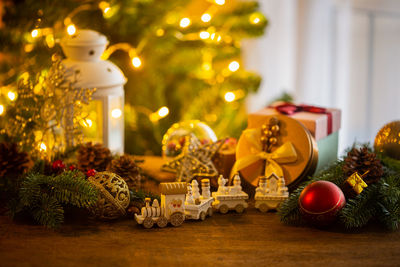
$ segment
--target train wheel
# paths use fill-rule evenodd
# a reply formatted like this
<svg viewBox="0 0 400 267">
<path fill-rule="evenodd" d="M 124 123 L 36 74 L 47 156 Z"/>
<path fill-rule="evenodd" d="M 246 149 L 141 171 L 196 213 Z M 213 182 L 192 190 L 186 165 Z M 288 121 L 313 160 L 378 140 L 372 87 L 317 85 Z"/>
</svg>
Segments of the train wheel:
<svg viewBox="0 0 400 267">
<path fill-rule="evenodd" d="M 148 229 L 153 227 L 154 223 L 155 222 L 151 219 L 153 218 L 147 217 L 146 217 L 143 222 L 143 226 Z"/>
<path fill-rule="evenodd" d="M 167 226 L 168 222 L 168 220 L 164 217 L 160 217 L 157 221 L 157 223 L 158 227 L 163 228 Z"/>
<path fill-rule="evenodd" d="M 268 211 L 269 209 L 267 205 L 263 203 L 262 205 L 261 203 L 258 209 L 262 212 L 264 213 Z"/>
<path fill-rule="evenodd" d="M 170 220 L 171 224 L 175 227 L 180 226 L 184 221 L 184 217 L 182 213 L 177 212 L 173 214 L 172 214 L 170 218 Z"/>
<path fill-rule="evenodd" d="M 207 210 L 208 216 L 212 216 L 213 214 L 213 209 L 211 207 Z"/>
<path fill-rule="evenodd" d="M 200 213 L 200 218 L 203 222 L 204 221 L 206 217 L 206 213 L 204 211 Z"/>
<path fill-rule="evenodd" d="M 224 204 L 225 205 L 221 205 L 219 208 L 220 213 L 225 214 L 227 213 L 229 209 L 228 206 Z"/>
<path fill-rule="evenodd" d="M 244 206 L 241 204 L 237 204 L 239 205 L 236 205 L 235 209 L 237 213 L 242 213 L 244 210 Z"/>
</svg>

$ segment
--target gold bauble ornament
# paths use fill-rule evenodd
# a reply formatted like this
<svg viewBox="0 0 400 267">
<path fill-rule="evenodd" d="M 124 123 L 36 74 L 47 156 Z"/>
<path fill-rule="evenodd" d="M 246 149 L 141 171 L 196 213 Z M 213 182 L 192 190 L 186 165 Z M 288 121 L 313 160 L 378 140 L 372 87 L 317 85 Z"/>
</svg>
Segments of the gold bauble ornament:
<svg viewBox="0 0 400 267">
<path fill-rule="evenodd" d="M 386 155 L 395 159 L 400 160 L 400 121 L 394 121 L 385 125 L 378 133 L 375 138 L 374 144 L 374 148 L 377 153 L 382 153 Z"/>
<path fill-rule="evenodd" d="M 95 217 L 99 219 L 116 219 L 126 214 L 126 209 L 130 202 L 130 193 L 128 187 L 126 183 L 121 177 L 116 174 L 109 172 L 99 172 L 92 176 L 87 179 L 99 190 L 99 198 L 96 205 L 91 210 Z"/>
</svg>

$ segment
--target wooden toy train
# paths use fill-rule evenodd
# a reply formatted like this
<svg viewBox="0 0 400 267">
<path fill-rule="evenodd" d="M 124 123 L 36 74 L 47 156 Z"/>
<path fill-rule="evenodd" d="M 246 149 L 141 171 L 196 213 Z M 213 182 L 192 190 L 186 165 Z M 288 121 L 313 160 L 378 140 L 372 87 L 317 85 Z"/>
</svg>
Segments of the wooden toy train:
<svg viewBox="0 0 400 267">
<path fill-rule="evenodd" d="M 155 199 L 150 207 L 150 199 L 146 198 L 146 205 L 141 210 L 141 214 L 135 214 L 135 218 L 138 224 L 142 224 L 146 228 L 152 228 L 154 224 L 161 228 L 166 227 L 169 223 L 173 226 L 180 226 L 186 219 L 205 220 L 206 216 L 211 216 L 214 209 L 225 215 L 229 210 L 234 210 L 238 213 L 242 213 L 248 206 L 247 201 L 249 195 L 242 191 L 241 183 L 239 175 L 236 175 L 233 180 L 233 186 L 226 186 L 227 180 L 221 175 L 218 179 L 218 191 L 210 194 L 210 182 L 208 178 L 201 181 L 202 194 L 200 196 L 200 189 L 197 181 L 193 180 L 191 184 L 180 182 L 160 183 L 161 199 L 161 204 Z M 255 207 L 264 212 L 278 207 L 281 202 L 288 198 L 288 192 L 283 177 L 279 177 L 274 174 L 269 177 L 260 177 L 260 183 L 256 190 L 255 201 Z"/>
<path fill-rule="evenodd" d="M 141 214 L 135 214 L 135 218 L 138 224 L 142 224 L 145 228 L 152 228 L 154 224 L 161 228 L 165 227 L 169 223 L 173 226 L 179 226 L 183 223 L 185 219 L 205 220 L 206 216 L 211 216 L 213 212 L 213 208 L 220 211 L 221 213 L 225 213 L 230 209 L 234 209 L 240 213 L 248 206 L 246 201 L 249 196 L 241 189 L 239 176 L 236 177 L 233 186 L 225 186 L 226 180 L 222 177 L 219 178 L 220 189 L 211 196 L 210 189 L 210 182 L 208 178 L 201 181 L 202 185 L 202 193 L 200 196 L 198 182 L 194 179 L 190 185 L 184 182 L 160 183 L 161 199 L 161 206 L 156 198 L 150 207 L 150 199 L 146 199 L 146 206 L 141 209 Z"/>
</svg>

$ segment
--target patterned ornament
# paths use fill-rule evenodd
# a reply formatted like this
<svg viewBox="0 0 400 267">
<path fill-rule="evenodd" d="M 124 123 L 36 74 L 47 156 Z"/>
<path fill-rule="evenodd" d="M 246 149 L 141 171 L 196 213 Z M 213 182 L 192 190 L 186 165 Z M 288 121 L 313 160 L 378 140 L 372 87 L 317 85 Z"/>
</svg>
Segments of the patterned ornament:
<svg viewBox="0 0 400 267">
<path fill-rule="evenodd" d="M 356 172 L 354 173 L 344 182 L 343 189 L 347 197 L 354 197 L 358 195 L 368 186 L 364 181 L 362 177 L 369 172 L 367 171 L 364 175 L 360 175 Z"/>
<path fill-rule="evenodd" d="M 335 221 L 338 212 L 345 206 L 346 202 L 345 196 L 340 188 L 333 183 L 328 181 L 317 181 L 310 184 L 304 188 L 300 195 L 299 200 L 299 204 L 300 210 L 304 218 L 310 223 L 319 226 L 325 226 Z"/>
<path fill-rule="evenodd" d="M 122 178 L 115 174 L 110 172 L 97 172 L 94 176 L 90 176 L 88 179 L 100 192 L 98 201 L 96 205 L 92 208 L 92 212 L 96 218 L 103 219 L 116 219 L 122 216 L 126 215 L 126 209 L 130 202 L 130 193 L 128 187 L 126 183 Z"/>
<path fill-rule="evenodd" d="M 379 153 L 383 153 L 388 156 L 398 160 L 400 160 L 400 121 L 394 121 L 387 124 L 382 128 L 380 130 L 376 136 L 374 143 L 374 147 L 375 151 Z"/>
<path fill-rule="evenodd" d="M 175 172 L 177 175 L 176 181 L 184 181 L 189 182 L 193 179 L 197 177 L 215 177 L 218 173 L 212 161 L 212 159 L 215 154 L 219 149 L 224 142 L 217 142 L 209 144 L 202 145 L 198 139 L 194 134 L 190 134 L 184 138 L 186 138 L 185 144 L 182 150 L 182 153 L 169 162 L 163 165 L 162 169 L 165 171 Z"/>
</svg>

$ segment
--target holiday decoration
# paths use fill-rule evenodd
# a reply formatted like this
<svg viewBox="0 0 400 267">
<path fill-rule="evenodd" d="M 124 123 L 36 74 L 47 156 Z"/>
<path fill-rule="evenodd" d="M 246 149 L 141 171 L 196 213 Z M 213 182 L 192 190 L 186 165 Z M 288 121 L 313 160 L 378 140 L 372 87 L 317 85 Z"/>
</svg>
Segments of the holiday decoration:
<svg viewBox="0 0 400 267">
<path fill-rule="evenodd" d="M 233 186 L 226 186 L 227 180 L 221 174 L 218 179 L 218 183 L 219 187 L 217 192 L 213 192 L 212 195 L 215 200 L 213 203 L 213 207 L 221 213 L 226 214 L 230 210 L 234 210 L 238 213 L 243 213 L 244 209 L 248 207 L 247 201 L 249 195 L 242 191 L 241 182 L 239 175 L 235 175 L 233 182 Z"/>
<path fill-rule="evenodd" d="M 78 167 L 81 171 L 85 172 L 90 169 L 94 169 L 97 171 L 102 171 L 106 170 L 112 161 L 112 157 L 111 153 L 109 149 L 100 144 L 93 144 L 90 142 L 88 143 L 82 144 L 79 148 L 77 157 L 78 161 Z"/>
<path fill-rule="evenodd" d="M 32 216 L 35 221 L 50 228 L 55 228 L 60 226 L 64 220 L 64 206 L 91 209 L 98 199 L 98 193 L 95 187 L 88 181 L 87 181 L 82 173 L 78 171 L 66 171 L 56 176 L 52 175 L 51 176 L 35 173 L 29 173 L 23 182 L 19 192 L 18 207 L 13 212 L 14 214 L 20 212 L 26 212 Z"/>
<path fill-rule="evenodd" d="M 345 181 L 342 187 L 342 188 L 344 192 L 347 197 L 354 197 L 360 194 L 368 185 L 364 182 L 363 177 L 365 175 L 360 175 L 356 172 L 355 172 L 347 179 Z"/>
<path fill-rule="evenodd" d="M 328 165 L 336 161 L 338 153 L 338 145 L 339 131 L 341 123 L 341 112 L 339 109 L 318 107 L 317 106 L 303 105 L 297 105 L 286 102 L 275 102 L 270 106 L 254 113 L 250 113 L 248 117 L 248 122 L 249 128 L 254 126 L 258 127 L 264 120 L 264 116 L 273 116 L 278 114 L 282 114 L 290 117 L 302 123 L 310 132 L 316 143 L 318 150 L 318 161 L 315 172 L 317 172 L 323 169 Z"/>
<path fill-rule="evenodd" d="M 6 183 L 5 179 L 15 179 L 26 171 L 31 163 L 29 155 L 25 152 L 20 152 L 16 144 L 12 143 L 2 142 L 4 143 L 0 143 L 0 178 L 1 180 L 0 184 L 3 185 Z"/>
<path fill-rule="evenodd" d="M 187 191 L 187 184 L 184 182 L 176 182 L 172 183 L 160 183 L 161 199 L 161 207 L 157 199 L 153 200 L 152 206 L 150 208 L 150 198 L 146 199 L 146 206 L 142 208 L 140 215 L 135 214 L 135 219 L 138 224 L 142 224 L 146 228 L 152 228 L 155 222 L 160 228 L 166 227 L 168 223 L 176 227 L 179 226 L 184 222 L 185 218 L 185 195 Z"/>
<path fill-rule="evenodd" d="M 268 177 L 262 176 L 259 180 L 259 185 L 256 189 L 255 198 L 254 196 L 255 202 L 255 207 L 262 212 L 266 212 L 269 210 L 276 210 L 280 204 L 288 198 L 289 194 L 288 189 L 285 185 L 285 181 L 283 177 L 278 177 L 274 172 Z"/>
<path fill-rule="evenodd" d="M 111 170 L 112 172 L 117 174 L 123 178 L 127 184 L 128 185 L 129 189 L 139 189 L 140 187 L 141 178 L 140 169 L 138 166 L 135 162 L 132 156 L 127 155 L 123 155 L 113 160 L 111 164 Z"/>
<path fill-rule="evenodd" d="M 94 176 L 97 172 L 95 169 L 89 169 L 86 173 L 86 177 L 90 177 Z"/>
<path fill-rule="evenodd" d="M 227 138 L 223 143 L 220 149 L 218 150 L 213 159 L 213 162 L 219 174 L 223 175 L 225 177 L 229 177 L 230 174 L 233 166 L 236 160 L 236 152 L 237 140 L 234 138 Z M 216 188 L 217 186 L 215 179 L 211 179 L 211 185 Z"/>
<path fill-rule="evenodd" d="M 202 191 L 201 196 L 199 193 L 199 189 L 198 182 L 195 180 L 192 181 L 191 185 L 192 186 L 188 185 L 188 192 L 186 196 L 185 203 L 185 219 L 192 219 L 196 220 L 200 219 L 200 220 L 204 221 L 207 215 L 212 216 L 213 213 L 212 208 L 212 204 L 215 199 L 211 197 L 210 188 L 210 179 L 202 179 L 201 183 Z"/>
<path fill-rule="evenodd" d="M 376 156 L 376 154 L 371 152 L 366 146 L 361 148 L 353 148 L 348 152 L 343 169 L 344 173 L 348 176 L 352 175 L 355 172 L 361 173 L 365 173 L 365 176 L 363 176 L 363 180 L 368 184 L 376 182 L 380 180 L 383 174 L 383 170 L 382 165 L 380 161 Z"/>
<path fill-rule="evenodd" d="M 99 191 L 99 198 L 95 206 L 91 210 L 95 217 L 101 219 L 116 219 L 122 216 L 126 215 L 126 208 L 128 207 L 130 200 L 130 195 L 128 187 L 124 180 L 116 174 L 109 172 L 98 172 L 93 176 L 88 177 L 88 181 L 92 183 Z"/>
<path fill-rule="evenodd" d="M 177 181 L 187 181 L 189 182 L 193 179 L 197 177 L 212 177 L 217 175 L 217 172 L 212 162 L 212 158 L 218 150 L 222 143 L 215 143 L 202 145 L 198 139 L 192 134 L 188 135 L 190 136 L 186 136 L 185 144 L 180 155 L 175 158 L 164 165 L 163 166 L 163 170 L 177 173 Z"/>
<path fill-rule="evenodd" d="M 61 41 L 61 45 L 64 53 L 67 57 L 62 63 L 66 68 L 67 73 L 78 73 L 77 87 L 96 88 L 89 106 L 82 111 L 86 116 L 82 123 L 84 127 L 85 140 L 97 143 L 102 143 L 113 152 L 123 153 L 124 149 L 124 91 L 123 86 L 126 82 L 124 75 L 120 69 L 110 61 L 102 60 L 101 57 L 108 43 L 107 38 L 99 33 L 91 30 L 77 30 L 75 34 L 65 36 Z"/>
<path fill-rule="evenodd" d="M 257 122 L 252 122 L 242 134 L 239 140 L 236 152 L 236 162 L 231 173 L 231 177 L 239 171 L 245 180 L 254 186 L 258 186 L 258 179 L 260 175 L 269 177 L 273 172 L 279 177 L 284 177 L 286 185 L 293 187 L 309 175 L 313 173 L 317 164 L 317 152 L 315 144 L 310 134 L 301 123 L 289 117 L 282 115 L 275 115 L 273 116 L 264 116 Z M 279 131 L 279 138 L 273 137 L 273 132 L 268 127 L 273 128 L 271 121 L 278 120 L 279 124 L 276 130 L 277 135 Z M 270 149 L 270 152 L 265 151 L 264 149 Z M 267 134 L 272 136 L 266 138 Z"/>
<path fill-rule="evenodd" d="M 381 128 L 375 138 L 374 147 L 375 151 L 380 153 L 384 153 L 386 155 L 395 159 L 400 160 L 400 121 L 394 121 L 387 124 Z"/>
<path fill-rule="evenodd" d="M 53 171 L 58 172 L 63 171 L 66 167 L 66 166 L 63 162 L 62 160 L 56 160 L 52 163 L 52 167 Z"/>
<path fill-rule="evenodd" d="M 45 158 L 49 159 L 57 153 L 62 153 L 73 146 L 79 144 L 82 140 L 82 127 L 80 123 L 83 119 L 81 112 L 84 105 L 89 103 L 94 89 L 76 88 L 77 77 L 77 73 L 66 74 L 64 67 L 59 56 L 55 55 L 52 57 L 53 63 L 48 72 L 44 72 L 40 75 L 33 73 L 26 72 L 18 82 L 17 91 L 17 96 L 12 106 L 7 109 L 5 128 L 1 132 L 6 134 L 20 145 L 23 150 L 29 151 L 35 157 Z"/>
<path fill-rule="evenodd" d="M 400 203 L 400 186 L 398 178 L 400 171 L 400 162 L 386 156 L 380 155 L 381 164 L 384 166 L 383 170 L 383 174 L 380 180 L 370 184 L 362 190 L 360 194 L 354 197 L 350 195 L 344 207 L 339 211 L 337 216 L 339 224 L 346 228 L 350 229 L 363 227 L 371 221 L 379 222 L 385 228 L 391 230 L 399 229 L 400 221 L 400 217 L 398 212 L 398 207 Z M 334 164 L 324 171 L 319 173 L 313 177 L 306 183 L 300 186 L 290 194 L 290 198 L 280 206 L 280 211 L 281 219 L 284 223 L 298 225 L 304 223 L 300 208 L 299 201 L 300 195 L 306 186 L 317 181 L 328 181 L 332 182 L 338 186 L 342 186 L 349 177 L 345 171 L 343 166 L 347 163 L 348 158 L 352 156 L 351 152 L 342 159 L 340 159 Z M 359 151 L 371 149 L 366 145 L 354 145 L 352 148 L 360 147 Z"/>
<path fill-rule="evenodd" d="M 173 124 L 167 131 L 164 135 L 162 141 L 162 152 L 163 156 L 174 157 L 180 154 L 182 150 L 185 145 L 185 137 L 192 134 L 203 144 L 213 143 L 217 141 L 217 138 L 213 130 L 206 124 L 198 120 L 190 120 Z"/>
<path fill-rule="evenodd" d="M 310 184 L 304 188 L 300 195 L 299 200 L 299 204 L 300 210 L 306 220 L 312 224 L 321 225 L 327 225 L 333 222 L 337 217 L 338 212 L 345 206 L 346 202 L 344 195 L 340 188 L 331 182 L 325 181 L 317 181 Z"/>
</svg>

